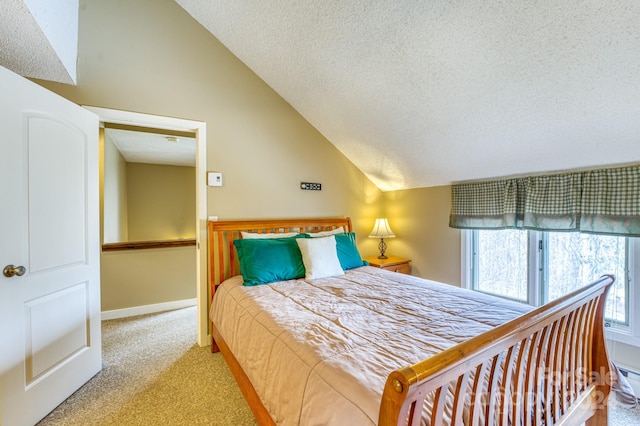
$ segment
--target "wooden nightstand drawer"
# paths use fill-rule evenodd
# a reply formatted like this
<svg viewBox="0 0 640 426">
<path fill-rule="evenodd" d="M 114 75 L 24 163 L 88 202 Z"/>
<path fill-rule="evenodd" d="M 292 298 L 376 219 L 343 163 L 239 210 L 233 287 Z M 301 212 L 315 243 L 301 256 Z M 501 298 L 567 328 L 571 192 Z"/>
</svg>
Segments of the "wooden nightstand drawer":
<svg viewBox="0 0 640 426">
<path fill-rule="evenodd" d="M 406 263 L 399 264 L 395 265 L 392 265 L 382 266 L 381 269 L 389 270 L 395 272 L 407 274 L 410 274 L 410 266 L 408 262 Z"/>
<path fill-rule="evenodd" d="M 410 274 L 410 259 L 396 257 L 390 256 L 386 259 L 378 259 L 375 255 L 370 257 L 366 257 L 364 258 L 371 266 L 399 273 Z"/>
</svg>

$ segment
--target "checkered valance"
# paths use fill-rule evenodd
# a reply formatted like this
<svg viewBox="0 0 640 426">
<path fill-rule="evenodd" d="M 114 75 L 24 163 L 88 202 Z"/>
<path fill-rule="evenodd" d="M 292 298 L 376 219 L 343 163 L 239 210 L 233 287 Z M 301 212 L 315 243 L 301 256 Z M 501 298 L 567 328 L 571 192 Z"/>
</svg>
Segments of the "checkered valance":
<svg viewBox="0 0 640 426">
<path fill-rule="evenodd" d="M 537 176 L 452 185 L 450 227 L 466 229 L 498 229 L 515 228 L 554 231 L 569 231 L 634 236 L 640 236 L 640 165 L 626 167 L 542 176 Z"/>
</svg>

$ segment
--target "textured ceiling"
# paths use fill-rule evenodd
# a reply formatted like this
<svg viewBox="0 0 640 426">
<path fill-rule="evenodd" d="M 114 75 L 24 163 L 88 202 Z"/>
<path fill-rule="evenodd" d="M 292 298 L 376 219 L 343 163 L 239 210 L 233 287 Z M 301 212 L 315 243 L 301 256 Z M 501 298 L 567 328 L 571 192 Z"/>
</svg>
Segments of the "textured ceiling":
<svg viewBox="0 0 640 426">
<path fill-rule="evenodd" d="M 126 161 L 132 163 L 143 163 L 195 167 L 196 157 L 196 142 L 195 138 L 180 136 L 176 137 L 174 136 L 155 133 L 137 131 L 107 128 L 105 131 L 105 136 L 111 139 Z"/>
<path fill-rule="evenodd" d="M 78 30 L 78 0 L 57 0 L 53 2 L 45 0 L 0 0 L 0 65 L 5 67 L 22 76 L 70 84 L 75 84 L 76 70 Z"/>
<path fill-rule="evenodd" d="M 383 190 L 433 186 L 468 180 L 640 162 L 640 2 L 633 0 L 498 1 L 390 0 L 237 0 L 231 1 L 175 0 L 296 109 Z M 27 77 L 75 84 L 74 58 L 77 29 L 77 0 L 60 0 L 54 4 L 43 0 L 1 0 L 0 7 L 0 64 Z"/>
<path fill-rule="evenodd" d="M 296 109 L 383 190 L 426 187 L 459 181 L 640 162 L 640 1 L 630 0 L 540 0 L 536 1 L 352 0 L 229 0 L 225 1 L 175 0 Z"/>
</svg>

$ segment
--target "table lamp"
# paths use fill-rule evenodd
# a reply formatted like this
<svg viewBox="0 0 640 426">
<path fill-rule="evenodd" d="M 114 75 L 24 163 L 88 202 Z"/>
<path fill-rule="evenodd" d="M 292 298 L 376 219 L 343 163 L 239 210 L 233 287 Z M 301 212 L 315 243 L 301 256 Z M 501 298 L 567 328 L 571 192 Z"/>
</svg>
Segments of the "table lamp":
<svg viewBox="0 0 640 426">
<path fill-rule="evenodd" d="M 377 218 L 374 225 L 373 229 L 368 237 L 373 238 L 380 238 L 380 242 L 378 246 L 380 253 L 377 259 L 387 259 L 385 252 L 387 246 L 383 238 L 394 238 L 395 236 L 388 223 L 387 218 Z"/>
</svg>

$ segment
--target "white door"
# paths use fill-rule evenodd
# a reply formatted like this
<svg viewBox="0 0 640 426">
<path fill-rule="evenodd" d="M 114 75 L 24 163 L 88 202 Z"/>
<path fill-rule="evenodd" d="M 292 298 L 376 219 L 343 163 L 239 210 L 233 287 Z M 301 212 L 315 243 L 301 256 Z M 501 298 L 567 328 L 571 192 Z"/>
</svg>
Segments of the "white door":
<svg viewBox="0 0 640 426">
<path fill-rule="evenodd" d="M 0 424 L 4 426 L 33 425 L 81 386 L 101 369 L 99 253 L 98 120 L 96 115 L 5 69 L 0 67 L 0 243 Z"/>
</svg>

